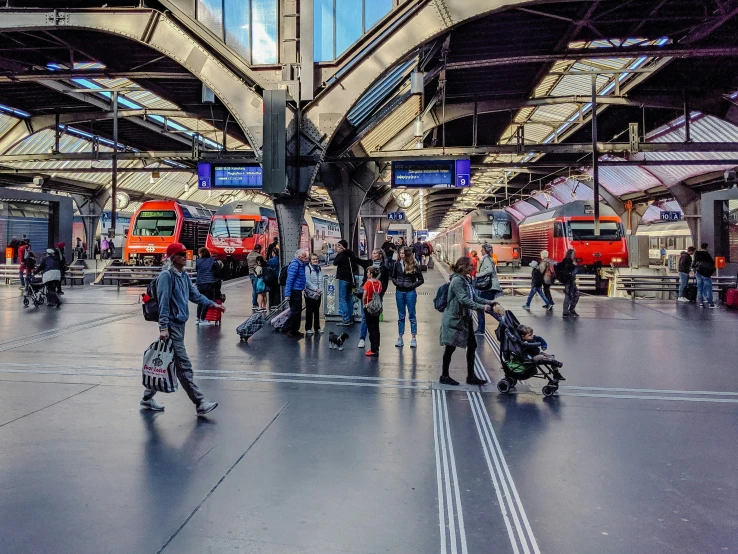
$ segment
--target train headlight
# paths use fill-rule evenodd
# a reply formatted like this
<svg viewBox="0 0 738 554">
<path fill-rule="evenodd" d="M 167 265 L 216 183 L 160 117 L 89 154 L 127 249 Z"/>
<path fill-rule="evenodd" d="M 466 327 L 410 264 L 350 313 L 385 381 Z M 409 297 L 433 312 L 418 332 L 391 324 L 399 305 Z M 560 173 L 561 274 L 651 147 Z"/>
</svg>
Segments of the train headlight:
<svg viewBox="0 0 738 554">
<path fill-rule="evenodd" d="M 611 263 L 622 263 L 623 261 L 623 259 L 619 257 L 613 257 L 611 261 L 613 262 Z"/>
</svg>

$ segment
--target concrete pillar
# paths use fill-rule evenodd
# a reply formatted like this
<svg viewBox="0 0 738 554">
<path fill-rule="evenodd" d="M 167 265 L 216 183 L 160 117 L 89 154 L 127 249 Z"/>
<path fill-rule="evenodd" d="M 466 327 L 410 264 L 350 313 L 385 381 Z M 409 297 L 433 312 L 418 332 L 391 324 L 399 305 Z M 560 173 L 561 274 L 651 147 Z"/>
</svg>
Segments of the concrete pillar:
<svg viewBox="0 0 738 554">
<path fill-rule="evenodd" d="M 700 224 L 700 205 L 701 197 L 690 188 L 681 183 L 678 183 L 669 187 L 669 191 L 673 194 L 681 209 L 683 216 L 687 222 L 692 237 L 692 241 L 697 249 L 702 242 Z"/>
<path fill-rule="evenodd" d="M 380 247 L 386 237 L 386 232 L 389 227 L 389 222 L 385 215 L 387 212 L 387 206 L 393 202 L 394 198 L 390 191 L 380 196 L 364 202 L 361 209 L 362 220 L 367 237 L 367 251 L 369 255 L 373 249 Z M 365 216 L 375 216 L 373 217 L 363 217 Z"/>
<path fill-rule="evenodd" d="M 296 251 L 300 246 L 300 237 L 305 207 L 305 197 L 297 196 L 276 195 L 273 198 L 274 207 L 277 218 L 280 247 L 280 263 L 283 265 L 289 263 L 294 256 Z"/>
<path fill-rule="evenodd" d="M 370 162 L 354 168 L 348 164 L 330 163 L 322 164 L 320 170 L 322 183 L 326 188 L 334 205 L 342 236 L 348 242 L 350 247 L 355 253 L 359 253 L 359 230 L 357 225 L 359 212 L 369 190 L 376 180 L 377 176 L 376 164 Z"/>
<path fill-rule="evenodd" d="M 105 205 L 110 197 L 110 193 L 108 189 L 101 189 L 92 196 L 87 196 L 73 193 L 72 197 L 82 218 L 85 231 L 85 237 L 84 241 L 87 245 L 87 258 L 94 260 L 95 237 L 102 213 Z M 74 249 L 74 242 L 70 247 Z M 72 241 L 77 241 L 74 236 Z"/>
</svg>

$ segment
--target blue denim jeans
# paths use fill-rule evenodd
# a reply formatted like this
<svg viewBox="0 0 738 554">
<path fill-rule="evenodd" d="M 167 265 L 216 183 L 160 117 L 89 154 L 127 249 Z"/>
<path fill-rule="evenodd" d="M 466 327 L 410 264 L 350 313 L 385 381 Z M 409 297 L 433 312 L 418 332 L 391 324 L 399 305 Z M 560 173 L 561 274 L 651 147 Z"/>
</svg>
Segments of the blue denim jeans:
<svg viewBox="0 0 738 554">
<path fill-rule="evenodd" d="M 257 305 L 257 293 L 256 289 L 257 277 L 254 275 L 250 275 L 250 278 L 252 290 L 252 307 Z"/>
<path fill-rule="evenodd" d="M 526 302 L 525 305 L 529 307 L 536 293 L 540 296 L 543 301 L 545 306 L 548 306 L 548 301 L 543 292 L 541 287 L 531 287 L 531 289 Z"/>
<path fill-rule="evenodd" d="M 26 270 L 24 269 L 20 269 L 19 271 L 20 285 L 25 288 L 26 282 L 25 278 L 26 276 Z M 29 278 L 30 280 L 30 276 L 29 274 Z"/>
<path fill-rule="evenodd" d="M 497 290 L 488 290 L 482 291 L 476 290 L 478 296 L 484 299 L 489 300 L 494 300 L 498 296 L 502 294 L 502 292 Z M 477 310 L 477 331 L 479 334 L 483 334 L 485 330 L 485 310 Z"/>
<path fill-rule="evenodd" d="M 713 304 L 713 288 L 712 279 L 709 277 L 705 277 L 699 274 L 700 273 L 695 273 L 697 282 L 697 303 L 704 303 Z"/>
<path fill-rule="evenodd" d="M 406 292 L 396 291 L 396 301 L 398 312 L 398 331 L 399 335 L 403 335 L 405 330 L 406 310 L 410 320 L 411 330 L 412 335 L 417 335 L 417 327 L 416 310 L 417 294 L 416 290 Z"/>
<path fill-rule="evenodd" d="M 339 314 L 341 316 L 344 323 L 349 323 L 353 322 L 353 315 L 354 307 L 353 303 L 354 299 L 349 282 L 338 280 L 339 308 Z"/>
<path fill-rule="evenodd" d="M 680 282 L 678 292 L 678 298 L 684 297 L 685 289 L 688 283 L 689 279 L 689 274 L 687 273 L 679 272 L 679 276 Z"/>
</svg>

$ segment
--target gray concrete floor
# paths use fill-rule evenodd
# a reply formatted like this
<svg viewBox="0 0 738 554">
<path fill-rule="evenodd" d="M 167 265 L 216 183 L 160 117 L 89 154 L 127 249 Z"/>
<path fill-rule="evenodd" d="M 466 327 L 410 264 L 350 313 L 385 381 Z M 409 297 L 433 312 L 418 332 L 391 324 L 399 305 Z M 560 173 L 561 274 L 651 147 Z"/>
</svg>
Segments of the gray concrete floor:
<svg viewBox="0 0 738 554">
<path fill-rule="evenodd" d="M 293 341 L 264 328 L 248 344 L 240 343 L 234 328 L 251 313 L 248 281 L 227 284 L 227 310 L 221 327 L 188 326 L 186 341 L 202 389 L 221 406 L 206 418 L 198 418 L 185 394 L 158 395 L 167 411 L 157 414 L 139 410 L 142 350 L 156 338 L 156 325 L 143 321 L 137 301 L 140 288 L 68 287 L 62 309 L 23 309 L 18 288 L 0 287 L 0 539 L 2 553 L 375 553 L 490 552 L 513 553 L 699 553 L 738 552 L 738 387 L 735 383 L 737 313 L 673 303 L 582 297 L 579 320 L 561 320 L 559 307 L 546 313 L 536 300 L 530 313 L 522 310 L 523 297 L 504 297 L 502 303 L 548 340 L 551 352 L 564 362 L 567 379 L 556 398 L 542 398 L 539 384 L 520 383 L 515 394 L 499 396 L 494 385 L 502 375 L 492 334 L 480 339 L 479 364 L 492 380 L 488 386 L 448 390 L 435 384 L 440 371 L 439 315 L 431 300 L 444 278 L 439 270 L 430 273 L 418 299 L 419 348 L 394 348 L 397 316 L 391 291 L 386 298 L 380 359 L 367 359 L 357 347 L 358 324 L 343 352 L 328 350 L 327 335 Z M 461 379 L 465 374 L 463 352 L 453 358 L 452 374 Z"/>
</svg>

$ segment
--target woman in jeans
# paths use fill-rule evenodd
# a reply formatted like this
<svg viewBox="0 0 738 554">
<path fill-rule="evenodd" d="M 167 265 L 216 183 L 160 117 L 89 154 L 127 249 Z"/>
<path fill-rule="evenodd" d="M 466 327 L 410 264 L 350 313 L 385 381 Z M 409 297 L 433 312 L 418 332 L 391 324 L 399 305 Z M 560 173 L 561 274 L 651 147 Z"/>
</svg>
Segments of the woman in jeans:
<svg viewBox="0 0 738 554">
<path fill-rule="evenodd" d="M 487 381 L 476 376 L 474 372 L 475 354 L 477 343 L 473 331 L 472 310 L 483 310 L 490 314 L 496 302 L 480 298 L 476 293 L 472 285 L 471 276 L 474 267 L 470 258 L 462 257 L 451 268 L 454 273 L 451 278 L 448 291 L 448 303 L 443 313 L 440 337 L 440 344 L 445 347 L 440 383 L 450 385 L 459 385 L 458 381 L 450 377 L 449 370 L 452 355 L 457 348 L 466 348 L 467 374 L 466 383 L 473 385 L 484 385 Z"/>
<path fill-rule="evenodd" d="M 310 258 L 310 263 L 305 266 L 306 285 L 304 290 L 306 310 L 305 325 L 307 335 L 312 335 L 316 333 L 322 333 L 320 326 L 320 311 L 323 286 L 323 274 L 319 262 L 319 258 L 317 254 L 312 254 Z"/>
<path fill-rule="evenodd" d="M 381 284 L 382 288 L 380 295 L 383 301 L 389 281 L 390 275 L 390 271 L 385 262 L 385 252 L 380 248 L 372 250 L 371 258 L 372 264 L 365 272 L 364 280 L 362 286 L 368 281 L 368 269 L 375 267 L 378 271 L 378 279 Z M 362 306 L 362 319 L 360 331 L 360 339 L 358 343 L 358 348 L 364 348 L 368 332 L 368 328 L 365 313 Z"/>
<path fill-rule="evenodd" d="M 486 300 L 494 300 L 503 293 L 500 286 L 495 264 L 492 257 L 493 253 L 493 247 L 487 243 L 483 243 L 482 248 L 483 256 L 480 262 L 476 276 L 477 292 L 480 297 Z M 485 334 L 485 314 L 484 310 L 477 310 L 477 328 L 474 334 Z"/>
<path fill-rule="evenodd" d="M 196 263 L 197 285 L 197 289 L 202 295 L 211 300 L 215 299 L 216 283 L 217 279 L 215 274 L 219 267 L 219 262 L 214 258 L 212 258 L 208 249 L 204 247 L 198 250 L 198 259 Z M 202 304 L 198 304 L 196 326 L 204 322 L 205 313 L 207 312 L 209 306 Z"/>
<path fill-rule="evenodd" d="M 410 344 L 411 349 L 417 347 L 417 342 L 416 338 L 417 330 L 416 308 L 417 296 L 416 288 L 424 283 L 424 278 L 415 258 L 413 249 L 405 246 L 401 251 L 400 259 L 396 263 L 393 270 L 392 280 L 396 288 L 396 300 L 398 311 L 398 330 L 399 336 L 394 346 L 399 347 L 405 346 L 403 338 L 405 328 L 406 310 L 410 320 L 412 338 Z"/>
</svg>

